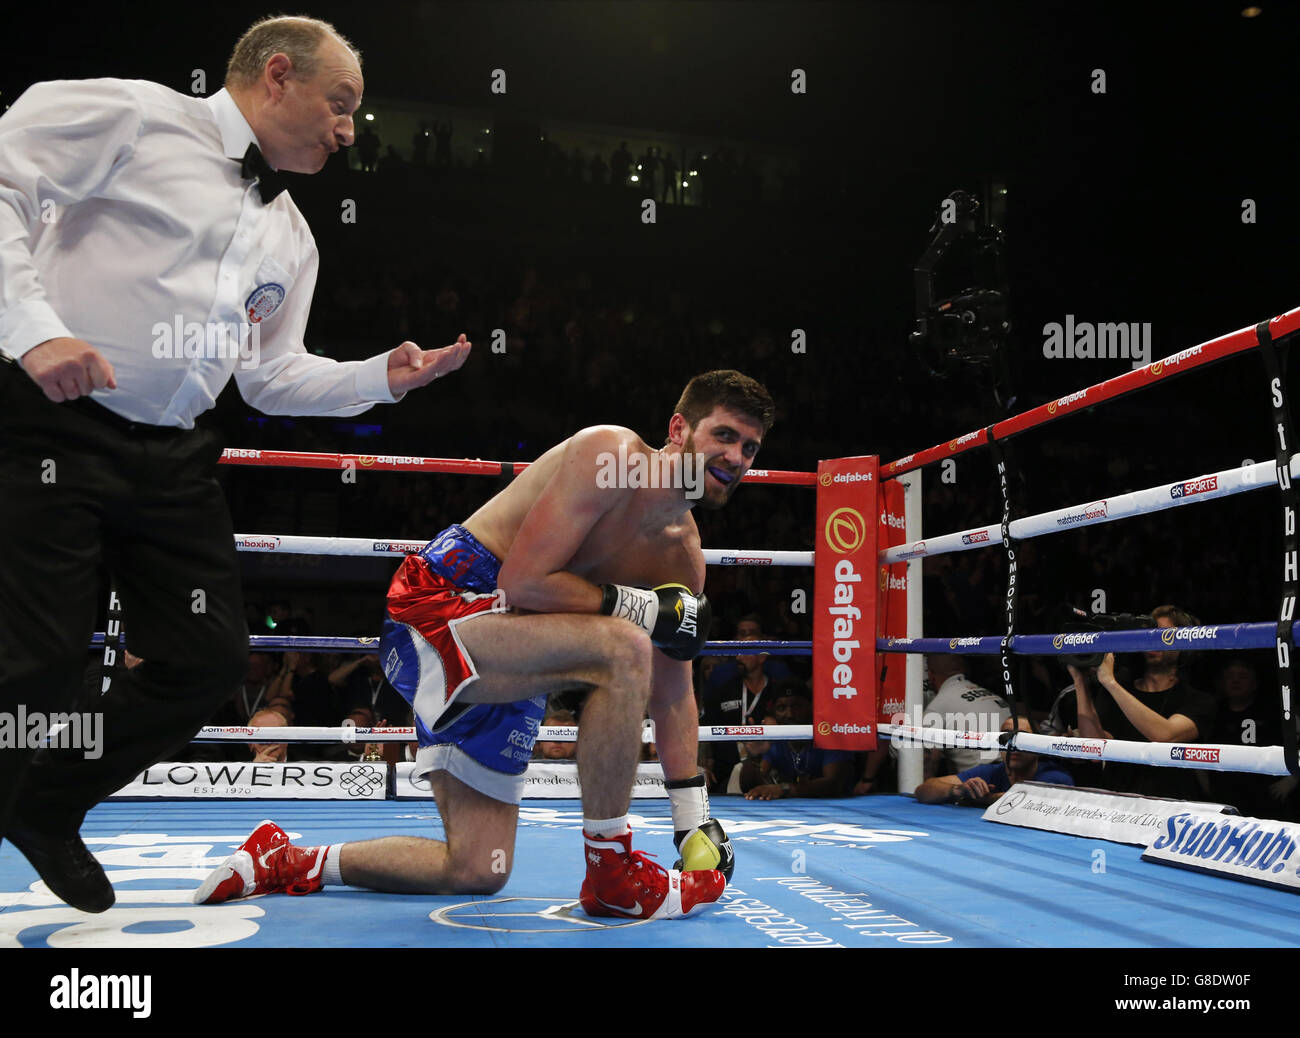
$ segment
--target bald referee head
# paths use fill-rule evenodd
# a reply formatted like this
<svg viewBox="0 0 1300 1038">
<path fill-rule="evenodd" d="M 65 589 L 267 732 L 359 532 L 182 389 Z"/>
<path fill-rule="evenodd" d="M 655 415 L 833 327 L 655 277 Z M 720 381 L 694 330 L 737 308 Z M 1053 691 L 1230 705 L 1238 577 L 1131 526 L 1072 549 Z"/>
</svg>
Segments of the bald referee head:
<svg viewBox="0 0 1300 1038">
<path fill-rule="evenodd" d="M 301 17 L 271 17 L 255 23 L 236 44 L 227 67 L 225 87 L 252 128 L 271 167 L 297 173 L 318 173 L 332 153 L 353 143 L 356 135 L 352 117 L 361 104 L 364 87 L 359 51 L 327 22 Z"/>
</svg>

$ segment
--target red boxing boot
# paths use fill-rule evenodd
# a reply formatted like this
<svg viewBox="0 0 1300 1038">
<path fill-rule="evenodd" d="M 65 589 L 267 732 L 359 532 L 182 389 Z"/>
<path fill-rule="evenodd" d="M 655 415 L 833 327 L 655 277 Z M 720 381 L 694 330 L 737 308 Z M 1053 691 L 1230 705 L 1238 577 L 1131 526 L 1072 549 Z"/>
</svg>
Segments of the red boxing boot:
<svg viewBox="0 0 1300 1038">
<path fill-rule="evenodd" d="M 631 850 L 631 833 L 609 838 L 595 837 L 584 831 L 583 836 L 586 850 L 587 874 L 581 889 L 580 904 L 589 916 L 642 919 L 682 917 L 701 905 L 715 902 L 725 890 L 726 879 L 718 870 L 697 870 L 686 872 L 665 869 L 643 853 Z"/>
<path fill-rule="evenodd" d="M 286 833 L 270 820 L 261 823 L 235 853 L 213 871 L 195 893 L 193 899 L 195 904 L 213 904 L 257 894 L 282 892 L 298 896 L 322 889 L 323 881 L 321 875 L 328 846 L 301 848 L 291 843 Z"/>
</svg>

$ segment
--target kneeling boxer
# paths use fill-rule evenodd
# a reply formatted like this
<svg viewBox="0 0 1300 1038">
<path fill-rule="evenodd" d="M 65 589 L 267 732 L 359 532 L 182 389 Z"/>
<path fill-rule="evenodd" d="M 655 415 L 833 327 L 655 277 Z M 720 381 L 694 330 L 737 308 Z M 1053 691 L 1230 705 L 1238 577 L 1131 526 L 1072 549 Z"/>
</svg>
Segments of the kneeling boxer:
<svg viewBox="0 0 1300 1038">
<path fill-rule="evenodd" d="M 428 775 L 445 828 L 446 842 L 405 836 L 300 849 L 273 823 L 265 823 L 203 883 L 194 900 L 207 904 L 265 892 L 309 893 L 333 882 L 398 893 L 491 893 L 502 889 L 510 874 L 523 777 L 550 692 L 587 690 L 576 754 L 583 802 L 586 875 L 579 900 L 590 915 L 644 918 L 679 916 L 720 897 L 735 861 L 729 839 L 710 814 L 705 782 L 697 767 L 698 718 L 689 663 L 707 640 L 710 615 L 703 589 L 706 568 L 691 507 L 721 508 L 734 493 L 772 423 L 775 407 L 763 386 L 737 371 L 714 371 L 690 380 L 669 423 L 667 445 L 653 450 L 628 428 L 589 427 L 551 449 L 462 524 L 451 526 L 404 562 L 391 584 L 381 654 L 389 681 L 413 703 L 419 746 L 415 778 Z M 681 860 L 669 871 L 632 848 L 627 816 L 647 705 L 655 726 Z"/>
</svg>

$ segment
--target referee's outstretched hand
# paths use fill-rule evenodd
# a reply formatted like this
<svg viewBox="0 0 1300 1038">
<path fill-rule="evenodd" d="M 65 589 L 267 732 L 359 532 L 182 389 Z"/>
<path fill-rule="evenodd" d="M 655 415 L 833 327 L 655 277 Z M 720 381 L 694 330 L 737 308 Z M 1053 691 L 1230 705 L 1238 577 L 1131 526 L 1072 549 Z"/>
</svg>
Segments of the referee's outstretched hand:
<svg viewBox="0 0 1300 1038">
<path fill-rule="evenodd" d="M 440 376 L 454 372 L 462 366 L 473 345 L 462 333 L 455 344 L 439 349 L 423 350 L 413 342 L 404 342 L 389 354 L 388 365 L 388 379 L 390 391 L 396 396 L 429 383 Z"/>
<path fill-rule="evenodd" d="M 21 359 L 21 365 L 51 401 L 62 402 L 89 395 L 95 389 L 117 389 L 113 367 L 90 343 L 74 338 L 60 337 L 47 340 L 25 353 Z"/>
</svg>

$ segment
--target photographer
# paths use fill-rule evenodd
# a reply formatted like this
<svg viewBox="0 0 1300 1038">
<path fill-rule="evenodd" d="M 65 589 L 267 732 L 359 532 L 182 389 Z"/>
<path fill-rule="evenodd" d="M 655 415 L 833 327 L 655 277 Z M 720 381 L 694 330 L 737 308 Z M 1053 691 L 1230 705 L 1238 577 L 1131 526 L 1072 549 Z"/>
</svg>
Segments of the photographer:
<svg viewBox="0 0 1300 1038">
<path fill-rule="evenodd" d="M 1097 667 L 1083 671 L 1072 664 L 1068 666 L 1077 696 L 1078 732 L 1082 738 L 1175 743 L 1197 742 L 1212 731 L 1217 711 L 1213 697 L 1189 685 L 1179 674 L 1180 652 L 1170 651 L 1143 652 L 1143 673 L 1126 684 L 1116 677 L 1113 654 L 1106 654 Z M 1189 800 L 1202 799 L 1193 770 L 1107 762 L 1103 770 L 1103 786 L 1117 791 Z M 1183 610 L 1169 604 L 1151 611 L 1158 629 L 1198 625 L 1198 621 Z"/>
</svg>

